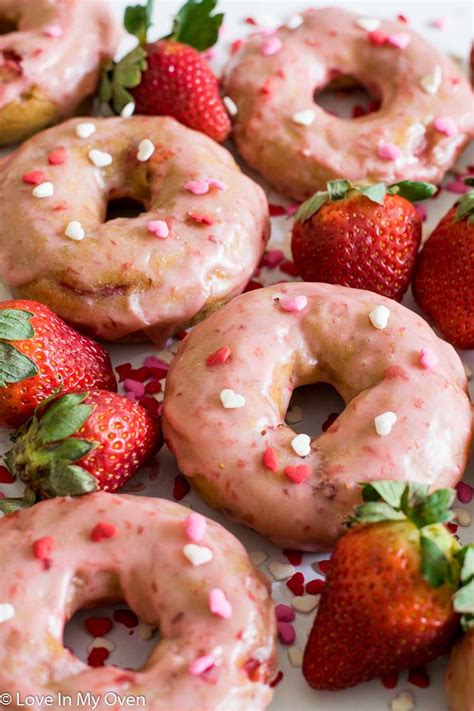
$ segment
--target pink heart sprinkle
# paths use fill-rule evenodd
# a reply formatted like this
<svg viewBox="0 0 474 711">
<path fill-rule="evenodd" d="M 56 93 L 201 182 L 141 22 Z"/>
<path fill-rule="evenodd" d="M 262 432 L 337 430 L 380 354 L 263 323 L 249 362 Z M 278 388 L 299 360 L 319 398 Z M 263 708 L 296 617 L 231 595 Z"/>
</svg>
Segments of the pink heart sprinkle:
<svg viewBox="0 0 474 711">
<path fill-rule="evenodd" d="M 440 17 L 432 20 L 430 24 L 431 24 L 431 26 L 437 29 L 444 29 L 446 25 L 446 18 L 442 17 Z"/>
<path fill-rule="evenodd" d="M 188 191 L 196 195 L 203 195 L 208 193 L 211 186 L 219 190 L 225 191 L 228 186 L 222 181 L 218 179 L 209 179 L 205 178 L 207 179 L 202 179 L 193 181 L 189 181 L 185 184 L 184 188 Z"/>
<path fill-rule="evenodd" d="M 210 590 L 209 597 L 209 607 L 211 612 L 215 615 L 224 619 L 230 619 L 233 612 L 232 607 L 225 594 L 220 588 L 214 588 Z"/>
<path fill-rule="evenodd" d="M 47 36 L 53 38 L 59 38 L 63 36 L 64 32 L 64 31 L 61 25 L 57 24 L 52 24 L 43 29 L 43 33 Z"/>
<path fill-rule="evenodd" d="M 296 638 L 296 633 L 293 625 L 289 622 L 278 621 L 277 623 L 278 635 L 281 643 L 285 645 L 289 645 L 293 644 Z"/>
<path fill-rule="evenodd" d="M 438 366 L 439 361 L 435 353 L 429 348 L 421 349 L 420 356 L 420 364 L 423 368 L 428 369 L 434 368 L 437 364 Z"/>
<path fill-rule="evenodd" d="M 415 205 L 415 209 L 419 216 L 422 222 L 426 222 L 428 214 L 427 211 L 426 207 L 424 205 L 418 204 L 419 205 Z"/>
<path fill-rule="evenodd" d="M 400 157 L 402 153 L 401 149 L 393 143 L 381 143 L 378 148 L 378 156 L 385 160 L 394 160 Z"/>
<path fill-rule="evenodd" d="M 147 357 L 144 361 L 144 365 L 151 368 L 161 368 L 165 370 L 169 370 L 169 364 L 165 361 L 153 355 Z"/>
<path fill-rule="evenodd" d="M 209 669 L 214 665 L 214 658 L 210 655 L 203 655 L 203 656 L 196 658 L 191 664 L 189 668 L 189 673 L 193 676 L 199 676 Z"/>
<path fill-rule="evenodd" d="M 458 126 L 456 122 L 452 117 L 448 116 L 444 116 L 442 117 L 438 117 L 434 122 L 434 126 L 436 130 L 445 135 L 449 137 L 458 135 L 459 131 Z"/>
<path fill-rule="evenodd" d="M 261 45 L 261 51 L 264 56 L 270 56 L 275 54 L 281 50 L 282 46 L 282 42 L 280 38 L 276 36 L 269 36 L 264 39 Z"/>
<path fill-rule="evenodd" d="M 405 32 L 401 32 L 399 33 L 395 33 L 388 35 L 387 39 L 387 43 L 395 47 L 403 50 L 407 48 L 411 41 L 411 37 L 409 33 Z"/>
<path fill-rule="evenodd" d="M 194 543 L 199 543 L 203 538 L 207 528 L 207 522 L 204 516 L 196 512 L 193 512 L 186 517 L 185 522 L 185 535 Z"/>
<path fill-rule="evenodd" d="M 306 296 L 302 295 L 297 296 L 292 298 L 284 299 L 280 301 L 281 308 L 285 311 L 290 312 L 299 312 L 306 308 L 308 301 Z"/>
<path fill-rule="evenodd" d="M 123 381 L 124 388 L 127 393 L 131 393 L 138 399 L 142 398 L 145 394 L 145 388 L 144 384 L 138 381 L 128 378 Z"/>
<path fill-rule="evenodd" d="M 224 182 L 218 179 L 209 179 L 207 180 L 209 187 L 213 187 L 221 191 L 226 191 L 228 187 L 228 185 Z"/>
<path fill-rule="evenodd" d="M 275 249 L 271 250 L 267 250 L 264 254 L 262 260 L 262 265 L 272 269 L 276 268 L 285 258 L 283 251 L 279 249 Z"/>
<path fill-rule="evenodd" d="M 167 223 L 163 220 L 153 220 L 147 223 L 147 227 L 149 232 L 162 239 L 168 238 L 169 234 L 169 228 Z"/>
<path fill-rule="evenodd" d="M 457 484 L 456 488 L 457 492 L 457 497 L 460 502 L 464 504 L 468 504 L 472 501 L 474 491 L 472 486 L 462 481 Z"/>
<path fill-rule="evenodd" d="M 276 604 L 275 612 L 277 621 L 282 622 L 293 622 L 295 618 L 296 614 L 293 608 L 285 604 Z"/>
</svg>

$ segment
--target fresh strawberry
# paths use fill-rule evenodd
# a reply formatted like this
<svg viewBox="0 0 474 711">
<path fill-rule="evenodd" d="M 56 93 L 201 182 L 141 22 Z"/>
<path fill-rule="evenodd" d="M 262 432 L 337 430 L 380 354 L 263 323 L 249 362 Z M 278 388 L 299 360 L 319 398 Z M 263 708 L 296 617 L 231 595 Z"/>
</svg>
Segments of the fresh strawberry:
<svg viewBox="0 0 474 711">
<path fill-rule="evenodd" d="M 0 301 L 0 426 L 17 427 L 29 418 L 38 404 L 60 388 L 65 393 L 86 388 L 98 388 L 115 391 L 117 387 L 109 356 L 103 348 L 91 339 L 80 334 L 64 322 L 47 307 L 37 302 L 25 300 Z"/>
<path fill-rule="evenodd" d="M 146 7 L 138 6 L 127 8 L 124 21 L 126 30 L 138 37 L 140 44 L 117 64 L 106 66 L 100 90 L 100 97 L 103 102 L 111 104 L 116 113 L 121 113 L 127 105 L 135 106 L 135 111 L 140 114 L 172 116 L 185 125 L 206 134 L 218 142 L 223 142 L 230 133 L 231 123 L 219 93 L 218 81 L 201 53 L 216 43 L 223 14 L 212 15 L 218 0 L 188 0 L 175 17 L 171 34 L 153 43 L 146 43 L 147 31 L 151 25 L 152 1 L 148 0 Z"/>
<path fill-rule="evenodd" d="M 294 262 L 304 280 L 330 283 L 369 290 L 400 301 L 409 285 L 422 236 L 422 222 L 410 200 L 424 199 L 433 195 L 437 188 L 431 184 L 405 181 L 386 187 L 383 183 L 367 186 L 354 186 L 347 180 L 338 180 L 327 183 L 327 191 L 319 192 L 302 204 L 297 212 L 292 234 L 292 250 Z"/>
<path fill-rule="evenodd" d="M 444 216 L 427 241 L 419 257 L 413 284 L 414 296 L 419 305 L 433 320 L 446 339 L 458 348 L 467 349 L 474 349 L 474 190 L 471 190 Z"/>
<path fill-rule="evenodd" d="M 12 437 L 14 444 L 4 458 L 11 473 L 25 482 L 25 494 L 23 499 L 0 499 L 0 510 L 9 511 L 34 503 L 36 497 L 45 498 L 69 495 L 76 496 L 100 489 L 112 492 L 122 487 L 158 449 L 162 443 L 160 422 L 138 404 L 116 393 L 99 390 L 92 390 L 88 392 L 72 393 L 44 401 L 36 410 L 31 420 L 21 427 Z"/>
<path fill-rule="evenodd" d="M 364 504 L 357 509 L 349 530 L 335 546 L 317 614 L 304 654 L 303 675 L 313 688 L 333 690 L 346 688 L 374 678 L 395 674 L 404 669 L 423 666 L 447 650 L 459 625 L 459 615 L 453 610 L 452 599 L 459 583 L 460 563 L 460 546 L 444 524 L 453 517 L 448 509 L 454 498 L 454 490 L 443 488 L 429 495 L 427 486 L 404 482 L 378 481 L 363 487 Z"/>
</svg>

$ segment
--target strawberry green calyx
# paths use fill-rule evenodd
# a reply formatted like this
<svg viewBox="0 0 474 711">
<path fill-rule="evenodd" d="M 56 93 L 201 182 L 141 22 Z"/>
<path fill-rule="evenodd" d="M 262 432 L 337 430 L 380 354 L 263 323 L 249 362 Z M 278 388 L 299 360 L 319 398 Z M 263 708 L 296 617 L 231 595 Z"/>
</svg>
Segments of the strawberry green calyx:
<svg viewBox="0 0 474 711">
<path fill-rule="evenodd" d="M 458 582 L 460 564 L 458 558 L 460 547 L 456 540 L 447 529 L 445 524 L 452 520 L 454 514 L 450 509 L 455 497 L 455 490 L 446 488 L 429 493 L 428 485 L 413 482 L 391 481 L 383 480 L 362 485 L 362 496 L 364 503 L 356 508 L 354 516 L 346 522 L 349 527 L 360 524 L 373 524 L 394 521 L 406 521 L 412 523 L 419 530 L 423 577 L 432 587 L 437 588 L 446 583 L 451 584 Z"/>
<path fill-rule="evenodd" d="M 174 19 L 172 33 L 165 39 L 170 39 L 190 45 L 199 51 L 204 51 L 212 46 L 217 42 L 219 30 L 222 24 L 224 17 L 223 13 L 216 14 L 212 14 L 217 5 L 217 0 L 188 0 L 185 5 L 181 8 Z"/>
<path fill-rule="evenodd" d="M 35 334 L 31 321 L 34 315 L 28 311 L 17 309 L 5 309 L 0 311 L 0 387 L 4 387 L 8 384 L 20 382 L 39 373 L 38 369 L 32 360 L 15 348 L 12 342 L 32 339 Z"/>
<path fill-rule="evenodd" d="M 110 105 L 116 114 L 120 114 L 127 105 L 135 103 L 133 97 L 129 90 L 135 88 L 140 84 L 143 72 L 148 68 L 147 51 L 148 31 L 152 24 L 153 0 L 148 0 L 146 5 L 127 6 L 124 17 L 124 25 L 126 30 L 138 39 L 138 46 L 117 63 L 108 61 L 103 67 L 99 91 L 99 99 L 101 103 Z M 218 38 L 218 33 L 224 17 L 223 13 L 213 14 L 218 0 L 188 0 L 174 18 L 171 34 L 161 39 L 180 42 L 191 46 L 199 51 L 203 51 L 214 45 Z"/>
<path fill-rule="evenodd" d="M 474 222 L 474 190 L 471 190 L 462 197 L 457 204 L 455 219 L 455 222 L 459 222 L 467 218 L 468 223 L 473 224 Z M 466 178 L 464 181 L 466 185 L 474 185 L 474 178 Z"/>
<path fill-rule="evenodd" d="M 461 549 L 457 555 L 461 565 L 461 572 L 460 576 L 461 586 L 453 598 L 453 606 L 456 611 L 462 615 L 461 622 L 463 629 L 467 631 L 474 629 L 474 544 L 469 544 Z"/>
<path fill-rule="evenodd" d="M 47 498 L 70 495 L 75 496 L 95 491 L 98 487 L 95 478 L 87 471 L 76 463 L 84 457 L 96 446 L 94 442 L 74 437 L 88 419 L 93 408 L 84 403 L 88 393 L 74 393 L 55 398 L 54 394 L 46 403 L 42 403 L 36 410 L 32 418 L 12 436 L 13 445 L 4 458 L 9 471 L 25 483 L 25 495 L 22 500 L 0 499 L 0 511 L 7 512 L 30 505 L 36 500 L 36 496 Z"/>
<path fill-rule="evenodd" d="M 295 217 L 296 221 L 303 222 L 312 217 L 326 203 L 344 199 L 352 194 L 361 194 L 376 204 L 383 205 L 386 195 L 398 195 L 412 202 L 426 199 L 433 196 L 437 191 L 437 187 L 431 183 L 415 181 L 401 181 L 388 186 L 383 183 L 378 183 L 370 185 L 355 185 L 347 180 L 328 181 L 326 191 L 319 191 L 300 205 Z"/>
</svg>

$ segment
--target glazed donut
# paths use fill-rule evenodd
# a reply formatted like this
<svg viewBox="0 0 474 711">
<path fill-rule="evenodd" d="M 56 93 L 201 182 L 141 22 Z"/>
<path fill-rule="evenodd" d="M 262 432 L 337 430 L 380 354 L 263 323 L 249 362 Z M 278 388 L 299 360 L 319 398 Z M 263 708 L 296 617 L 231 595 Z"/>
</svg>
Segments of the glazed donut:
<svg viewBox="0 0 474 711">
<path fill-rule="evenodd" d="M 238 149 L 245 160 L 282 193 L 297 200 L 306 199 L 318 189 L 325 189 L 326 181 L 336 178 L 347 178 L 355 182 L 392 182 L 403 179 L 439 182 L 474 132 L 474 101 L 469 83 L 454 63 L 403 23 L 365 18 L 342 9 L 324 8 L 304 12 L 299 27 L 292 29 L 296 23 L 281 27 L 274 35 L 256 35 L 234 56 L 226 71 L 223 89 L 236 105 L 234 136 Z M 335 117 L 316 105 L 313 97 L 334 80 L 349 77 L 359 82 L 382 102 L 379 110 L 351 121 Z"/>
<path fill-rule="evenodd" d="M 100 72 L 101 59 L 113 56 L 120 35 L 117 21 L 106 0 L 0 0 L 0 146 L 22 140 L 41 129 L 71 115 L 81 102 L 95 91 Z"/>
<path fill-rule="evenodd" d="M 445 683 L 449 711 L 474 711 L 474 630 L 466 633 L 462 639 L 456 644 L 451 652 Z"/>
<path fill-rule="evenodd" d="M 269 232 L 268 206 L 263 190 L 240 171 L 229 152 L 202 134 L 183 126 L 170 117 L 73 119 L 33 137 L 8 157 L 0 168 L 0 277 L 18 294 L 45 303 L 59 315 L 96 336 L 109 340 L 145 337 L 159 344 L 180 328 L 195 322 L 243 290 L 264 251 Z M 135 218 L 118 218 L 104 223 L 109 199 L 131 197 L 143 202 L 145 211 Z"/>
<path fill-rule="evenodd" d="M 266 287 L 240 296 L 202 323 L 182 342 L 167 377 L 164 405 L 164 436 L 181 470 L 209 504 L 258 531 L 281 546 L 304 550 L 330 550 L 342 530 L 342 523 L 359 501 L 359 482 L 385 479 L 421 481 L 436 487 L 455 485 L 466 467 L 472 433 L 472 415 L 463 365 L 452 347 L 438 338 L 420 317 L 394 301 L 366 291 L 326 284 L 297 282 Z M 317 382 L 331 383 L 346 403 L 346 408 L 326 432 L 317 437 L 296 433 L 285 424 L 285 414 L 294 388 Z"/>
<path fill-rule="evenodd" d="M 96 711 L 117 708 L 108 702 L 113 694 L 145 697 L 147 711 L 262 711 L 273 696 L 269 683 L 274 671 L 275 649 L 275 615 L 267 581 L 252 565 L 241 543 L 218 524 L 169 501 L 100 492 L 75 499 L 60 498 L 43 502 L 27 510 L 6 516 L 0 522 L 0 690 L 14 696 L 10 708 L 17 709 L 16 698 L 68 695 L 75 701 L 88 691 L 101 698 Z M 111 667 L 91 668 L 63 647 L 63 627 L 78 609 L 103 602 L 124 600 L 146 624 L 159 627 L 160 639 L 145 666 L 136 672 Z M 45 707 L 38 703 L 27 707 L 39 711 Z M 77 702 L 68 707 L 77 710 L 85 705 Z"/>
</svg>

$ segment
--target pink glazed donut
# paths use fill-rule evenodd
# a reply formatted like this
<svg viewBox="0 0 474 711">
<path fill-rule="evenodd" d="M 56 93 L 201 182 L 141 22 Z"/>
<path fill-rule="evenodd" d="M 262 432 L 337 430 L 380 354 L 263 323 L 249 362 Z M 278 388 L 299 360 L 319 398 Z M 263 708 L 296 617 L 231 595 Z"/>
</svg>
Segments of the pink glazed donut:
<svg viewBox="0 0 474 711">
<path fill-rule="evenodd" d="M 0 146 L 22 140 L 33 133 L 72 114 L 78 105 L 95 90 L 100 74 L 101 60 L 113 56 L 120 34 L 116 17 L 106 0 L 0 0 Z"/>
<path fill-rule="evenodd" d="M 474 711 L 474 630 L 466 633 L 462 639 L 456 644 L 451 653 L 445 683 L 449 711 Z"/>
<path fill-rule="evenodd" d="M 275 670 L 275 615 L 267 580 L 253 567 L 242 544 L 220 525 L 167 500 L 101 493 L 75 498 L 59 498 L 43 502 L 30 509 L 8 515 L 0 521 L 0 691 L 13 695 L 12 709 L 24 708 L 26 697 L 70 695 L 74 711 L 84 708 L 79 696 L 90 692 L 101 699 L 96 711 L 120 708 L 109 701 L 112 695 L 145 697 L 147 711 L 263 711 L 273 697 L 269 683 Z M 78 609 L 106 601 L 125 601 L 144 623 L 159 628 L 160 639 L 145 666 L 136 672 L 113 667 L 90 668 L 63 646 L 63 627 Z M 27 705 L 34 711 L 43 711 L 45 704 Z"/>
<path fill-rule="evenodd" d="M 196 328 L 182 343 L 167 377 L 164 405 L 164 434 L 181 470 L 209 504 L 260 532 L 281 546 L 305 550 L 331 549 L 342 530 L 342 523 L 359 501 L 359 482 L 386 479 L 421 481 L 435 488 L 454 485 L 461 477 L 468 459 L 472 433 L 472 417 L 465 373 L 459 357 L 451 346 L 439 339 L 424 320 L 400 304 L 371 292 L 318 283 L 277 284 L 240 296 Z M 325 433 L 297 434 L 285 424 L 285 414 L 294 388 L 317 382 L 331 383 L 345 401 L 347 407 Z"/>
<path fill-rule="evenodd" d="M 128 117 L 73 119 L 32 137 L 0 165 L 0 276 L 16 295 L 45 303 L 64 319 L 105 340 L 148 338 L 159 344 L 176 331 L 198 321 L 244 289 L 262 255 L 269 233 L 268 205 L 263 189 L 242 173 L 229 152 L 203 134 L 190 130 L 169 117 Z M 143 212 L 134 218 L 121 217 L 105 222 L 109 200 L 126 197 L 134 198 L 143 204 Z"/>
<path fill-rule="evenodd" d="M 235 102 L 234 139 L 243 158 L 282 193 L 297 200 L 303 200 L 335 178 L 347 178 L 355 182 L 393 182 L 404 179 L 439 182 L 474 132 L 474 100 L 468 80 L 451 60 L 432 47 L 405 23 L 362 17 L 345 10 L 324 8 L 309 11 L 271 35 L 257 34 L 234 57 L 226 71 L 224 91 Z M 353 120 L 339 119 L 314 103 L 314 94 L 320 92 L 333 80 L 350 78 L 359 82 L 381 101 L 380 110 Z"/>
</svg>

